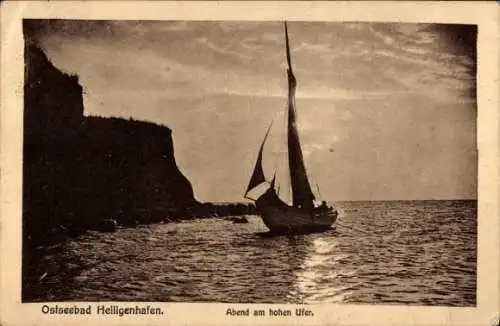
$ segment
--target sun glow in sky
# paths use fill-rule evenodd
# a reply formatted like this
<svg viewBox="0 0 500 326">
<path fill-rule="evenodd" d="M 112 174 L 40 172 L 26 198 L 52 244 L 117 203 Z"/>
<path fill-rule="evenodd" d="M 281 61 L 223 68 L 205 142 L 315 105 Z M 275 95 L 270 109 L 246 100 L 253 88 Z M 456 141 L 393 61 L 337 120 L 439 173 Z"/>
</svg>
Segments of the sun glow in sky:
<svg viewBox="0 0 500 326">
<path fill-rule="evenodd" d="M 320 187 L 323 199 L 330 200 L 455 199 L 476 197 L 477 178 L 475 72 L 475 26 L 414 24 L 289 22 L 289 31 L 294 69 L 298 84 L 296 103 L 299 117 L 299 128 L 308 170 Z M 201 201 L 241 201 L 255 162 L 256 155 L 266 129 L 276 112 L 285 109 L 287 92 L 283 24 L 278 22 L 94 21 L 37 21 L 39 41 L 54 64 L 62 70 L 78 74 L 84 90 L 85 115 L 130 117 L 166 125 L 172 129 L 176 160 L 179 167 L 192 183 L 196 198 Z"/>
</svg>

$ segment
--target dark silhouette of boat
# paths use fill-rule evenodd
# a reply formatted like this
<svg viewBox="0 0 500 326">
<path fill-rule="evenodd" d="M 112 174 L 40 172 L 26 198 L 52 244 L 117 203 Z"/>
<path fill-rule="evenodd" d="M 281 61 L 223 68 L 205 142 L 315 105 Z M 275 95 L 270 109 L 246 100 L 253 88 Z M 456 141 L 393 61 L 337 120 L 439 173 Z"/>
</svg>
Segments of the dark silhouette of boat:
<svg viewBox="0 0 500 326">
<path fill-rule="evenodd" d="M 264 223 L 273 234 L 299 234 L 324 231 L 329 229 L 336 220 L 338 214 L 337 210 L 323 202 L 319 206 L 311 188 L 303 157 L 297 126 L 295 95 L 297 83 L 292 68 L 287 26 L 285 21 L 286 50 L 288 85 L 287 128 L 287 143 L 289 178 L 293 203 L 289 205 L 279 198 L 279 193 L 276 189 L 276 170 L 270 181 L 265 179 L 262 163 L 264 146 L 266 142 L 273 123 L 269 126 L 259 150 L 256 164 L 251 177 L 244 197 L 255 201 L 257 213 L 262 217 Z M 267 190 L 257 198 L 248 197 L 249 192 L 262 184 L 268 184 Z"/>
</svg>

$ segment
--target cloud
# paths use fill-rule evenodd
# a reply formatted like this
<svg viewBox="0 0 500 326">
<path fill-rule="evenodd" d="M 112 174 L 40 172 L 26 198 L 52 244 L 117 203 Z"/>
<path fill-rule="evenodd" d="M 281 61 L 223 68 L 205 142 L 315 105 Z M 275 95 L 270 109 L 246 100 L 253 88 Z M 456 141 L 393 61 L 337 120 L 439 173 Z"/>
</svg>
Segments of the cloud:
<svg viewBox="0 0 500 326">
<path fill-rule="evenodd" d="M 465 95 L 464 90 L 471 90 L 475 88 L 474 63 L 470 57 L 454 53 L 440 51 L 439 43 L 446 42 L 446 35 L 429 32 L 429 25 L 405 24 L 371 26 L 370 31 L 381 42 L 362 48 L 352 49 L 341 55 L 346 56 L 357 56 L 373 62 L 379 62 L 379 58 L 386 58 L 391 60 L 390 67 L 385 75 L 389 76 L 388 72 L 408 90 L 413 92 L 436 97 L 440 101 L 462 102 L 471 100 Z M 429 46 L 434 43 L 438 45 Z"/>
<path fill-rule="evenodd" d="M 58 66 L 79 74 L 83 82 L 91 88 L 89 94 L 105 102 L 106 98 L 117 106 L 122 98 L 151 94 L 148 97 L 161 97 L 166 102 L 187 97 L 201 97 L 215 95 L 224 95 L 251 98 L 272 98 L 285 100 L 286 94 L 282 28 L 278 25 L 231 23 L 229 28 L 222 27 L 228 24 L 212 25 L 206 22 L 154 22 L 134 23 L 121 22 L 100 26 L 116 30 L 113 37 L 86 37 L 75 35 L 52 35 L 51 52 Z M 334 42 L 335 35 L 327 28 L 316 34 L 303 34 L 301 29 L 293 27 L 292 49 L 295 69 L 299 81 L 297 100 L 357 101 L 401 98 L 407 94 L 420 94 L 442 103 L 471 102 L 470 91 L 474 89 L 475 77 L 469 72 L 473 61 L 469 56 L 438 51 L 417 40 L 428 39 L 439 40 L 432 32 L 416 32 L 423 26 L 413 24 L 388 27 L 380 31 L 378 26 L 370 28 L 371 24 L 361 24 L 335 25 L 336 29 L 368 34 L 358 38 L 358 34 L 353 34 L 339 42 Z M 163 42 L 148 43 L 152 34 L 161 35 Z M 117 36 L 117 29 L 132 38 Z M 211 31 L 203 32 L 201 27 L 213 26 Z M 89 108 L 94 105 L 100 101 L 89 101 Z M 144 34 L 144 38 L 137 39 L 138 34 Z M 104 95 L 111 86 L 109 96 Z"/>
<path fill-rule="evenodd" d="M 402 51 L 408 52 L 412 54 L 421 55 L 425 55 L 430 53 L 430 51 L 428 49 L 420 47 L 414 46 L 401 46 L 400 49 L 404 50 Z"/>
<path fill-rule="evenodd" d="M 362 199 L 371 197 L 365 186 L 356 188 L 356 184 L 370 184 L 370 192 L 376 189 L 378 197 L 430 196 L 434 193 L 446 193 L 451 189 L 444 176 L 456 184 L 467 173 L 459 154 L 474 148 L 474 120 L 475 57 L 468 52 L 471 43 L 449 40 L 458 37 L 455 26 L 447 29 L 426 24 L 291 22 L 289 28 L 294 68 L 298 83 L 296 99 L 301 140 L 310 171 L 323 177 L 325 197 Z M 287 86 L 283 26 L 281 22 L 138 21 L 44 22 L 42 28 L 45 48 L 56 66 L 79 75 L 86 92 L 85 107 L 87 113 L 109 116 L 132 117 L 164 124 L 173 129 L 177 163 L 193 184 L 196 194 L 202 200 L 239 200 L 239 191 L 244 188 L 255 162 L 255 155 L 270 120 L 275 112 L 286 107 Z M 412 172 L 430 166 L 428 179 L 443 179 L 441 188 L 433 185 L 431 192 Z M 387 180 L 396 180 L 386 189 L 376 188 Z M 213 184 L 223 184 L 219 194 L 214 195 Z M 284 124 L 284 115 L 275 121 Z M 420 186 L 406 189 L 407 184 Z M 277 142 L 282 140 L 276 132 Z"/>
<path fill-rule="evenodd" d="M 241 59 L 249 60 L 253 60 L 253 58 L 240 52 L 231 50 L 227 48 L 222 46 L 218 46 L 211 42 L 205 37 L 203 37 L 196 39 L 196 40 L 210 49 L 216 52 L 223 54 L 237 57 Z"/>
</svg>

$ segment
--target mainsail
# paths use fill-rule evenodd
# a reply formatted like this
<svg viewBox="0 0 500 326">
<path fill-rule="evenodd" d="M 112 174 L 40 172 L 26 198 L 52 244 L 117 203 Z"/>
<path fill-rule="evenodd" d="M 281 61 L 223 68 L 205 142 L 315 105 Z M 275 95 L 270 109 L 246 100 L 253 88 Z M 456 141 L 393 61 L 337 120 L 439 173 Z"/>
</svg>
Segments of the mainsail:
<svg viewBox="0 0 500 326">
<path fill-rule="evenodd" d="M 297 84 L 292 69 L 288 36 L 286 21 L 285 23 L 286 45 L 286 51 L 288 66 L 287 75 L 288 73 L 288 149 L 290 176 L 291 181 L 293 204 L 294 207 L 310 208 L 314 207 L 313 201 L 315 198 L 310 185 L 305 167 L 304 161 L 299 138 L 296 120 L 295 97 L 296 86 Z"/>
</svg>

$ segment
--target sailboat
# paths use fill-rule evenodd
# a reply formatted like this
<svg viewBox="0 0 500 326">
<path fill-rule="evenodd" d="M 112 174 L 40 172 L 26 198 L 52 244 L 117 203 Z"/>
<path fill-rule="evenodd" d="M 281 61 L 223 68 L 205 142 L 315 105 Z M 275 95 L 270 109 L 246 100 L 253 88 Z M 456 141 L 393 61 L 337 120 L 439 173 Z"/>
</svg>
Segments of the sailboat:
<svg viewBox="0 0 500 326">
<path fill-rule="evenodd" d="M 265 178 L 263 167 L 263 150 L 271 129 L 272 121 L 268 128 L 260 147 L 255 166 L 244 197 L 251 200 L 255 201 L 256 211 L 262 218 L 264 223 L 272 233 L 283 234 L 295 234 L 325 231 L 330 228 L 337 218 L 338 213 L 336 209 L 328 205 L 323 201 L 319 206 L 311 187 L 304 160 L 298 131 L 295 101 L 295 94 L 297 83 L 292 68 L 287 25 L 285 21 L 286 50 L 288 85 L 287 130 L 288 168 L 292 200 L 291 204 L 285 203 L 279 196 L 279 192 L 276 188 L 276 170 L 270 181 Z M 267 184 L 267 190 L 261 195 L 256 198 L 248 197 L 249 192 L 263 184 Z"/>
</svg>

